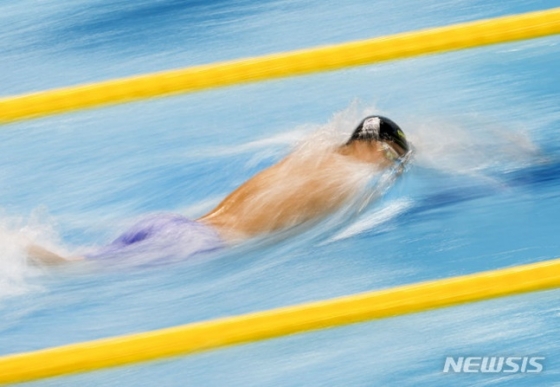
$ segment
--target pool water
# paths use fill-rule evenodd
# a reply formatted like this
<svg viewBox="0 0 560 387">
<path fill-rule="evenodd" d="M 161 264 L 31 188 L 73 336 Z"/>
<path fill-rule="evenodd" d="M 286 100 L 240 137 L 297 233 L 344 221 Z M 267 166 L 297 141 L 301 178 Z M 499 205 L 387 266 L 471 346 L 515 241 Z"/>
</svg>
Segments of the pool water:
<svg viewBox="0 0 560 387">
<path fill-rule="evenodd" d="M 7 354 L 250 312 L 400 285 L 556 258 L 560 255 L 558 235 L 560 210 L 560 93 L 557 64 L 560 60 L 560 36 L 228 88 L 68 114 L 3 126 L 0 132 L 0 353 Z M 137 2 L 96 0 L 66 2 L 25 0 L 0 3 L 0 95 L 4 96 L 155 71 L 359 39 L 558 6 L 555 1 L 360 1 L 217 1 L 141 0 Z M 393 386 L 560 386 L 560 291 L 553 290 L 331 329 L 161 361 L 30 383 L 39 386 Z M 193 218 L 201 215 L 249 177 L 283 157 L 300 141 L 316 131 L 346 131 L 366 113 L 381 112 L 398 122 L 418 150 L 408 172 L 362 213 L 333 227 L 321 224 L 304 234 L 261 246 L 244 246 L 163 266 L 95 267 L 80 264 L 54 270 L 27 265 L 22 248 L 30 238 L 63 254 L 106 243 L 144 215 L 170 211 Z M 545 356 L 543 373 L 454 374 L 442 372 L 446 356 Z"/>
</svg>

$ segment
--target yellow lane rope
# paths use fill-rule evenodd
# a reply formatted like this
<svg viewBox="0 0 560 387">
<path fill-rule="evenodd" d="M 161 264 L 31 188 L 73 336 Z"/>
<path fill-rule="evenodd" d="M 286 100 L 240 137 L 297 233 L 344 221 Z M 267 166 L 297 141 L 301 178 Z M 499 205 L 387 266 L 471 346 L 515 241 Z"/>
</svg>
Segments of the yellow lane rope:
<svg viewBox="0 0 560 387">
<path fill-rule="evenodd" d="M 0 383 L 14 383 L 129 364 L 198 352 L 230 345 L 245 343 L 313 330 L 339 326 L 374 319 L 400 315 L 498 297 L 560 287 L 560 259 L 451 278 L 420 283 L 283 308 L 141 333 L 74 344 L 31 352 L 0 357 Z"/>
<path fill-rule="evenodd" d="M 199 66 L 64 88 L 0 99 L 0 124 L 26 119 L 116 103 L 121 103 L 153 97 L 204 90 L 209 88 L 305 74 L 410 57 L 425 54 L 455 50 L 540 37 L 560 33 L 560 7 L 547 10 L 458 24 L 450 26 L 403 33 L 348 43 Z"/>
</svg>

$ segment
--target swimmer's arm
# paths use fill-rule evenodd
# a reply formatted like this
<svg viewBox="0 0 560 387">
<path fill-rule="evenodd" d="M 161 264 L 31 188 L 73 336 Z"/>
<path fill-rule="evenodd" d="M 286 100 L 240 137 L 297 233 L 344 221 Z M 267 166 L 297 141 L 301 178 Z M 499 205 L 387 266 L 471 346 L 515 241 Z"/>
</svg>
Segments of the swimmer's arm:
<svg viewBox="0 0 560 387">
<path fill-rule="evenodd" d="M 59 265 L 74 261 L 84 260 L 82 257 L 78 257 L 66 258 L 35 244 L 32 244 L 27 247 L 26 252 L 28 257 L 33 263 L 37 264 L 41 264 L 51 266 Z"/>
</svg>

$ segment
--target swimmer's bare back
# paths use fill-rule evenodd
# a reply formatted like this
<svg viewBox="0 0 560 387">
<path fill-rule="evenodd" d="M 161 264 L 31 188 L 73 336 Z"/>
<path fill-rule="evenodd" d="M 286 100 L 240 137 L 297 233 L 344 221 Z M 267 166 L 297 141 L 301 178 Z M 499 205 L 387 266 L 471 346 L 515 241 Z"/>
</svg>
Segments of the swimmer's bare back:
<svg viewBox="0 0 560 387">
<path fill-rule="evenodd" d="M 385 151 L 378 142 L 354 142 L 354 143 L 330 150 L 324 154 L 302 157 L 296 153 L 290 155 L 278 163 L 254 176 L 226 197 L 218 206 L 198 220 L 214 227 L 226 241 L 236 242 L 260 235 L 282 230 L 319 218 L 337 210 L 362 188 L 366 174 L 391 166 L 391 162 L 386 158 Z"/>
</svg>

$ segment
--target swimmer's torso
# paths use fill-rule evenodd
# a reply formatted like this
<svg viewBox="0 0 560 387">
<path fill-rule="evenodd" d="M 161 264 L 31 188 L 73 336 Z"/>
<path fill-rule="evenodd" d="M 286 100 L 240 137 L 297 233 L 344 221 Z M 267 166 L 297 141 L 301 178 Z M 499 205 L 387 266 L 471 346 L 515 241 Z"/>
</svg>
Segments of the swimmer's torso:
<svg viewBox="0 0 560 387">
<path fill-rule="evenodd" d="M 335 150 L 318 155 L 301 155 L 296 152 L 277 164 L 261 172 L 230 194 L 212 211 L 199 220 L 215 227 L 224 239 L 232 241 L 241 240 L 257 235 L 282 230 L 331 213 L 339 208 L 353 196 L 361 192 L 369 179 L 378 169 L 384 159 L 381 153 L 376 163 L 360 161 Z"/>
</svg>

